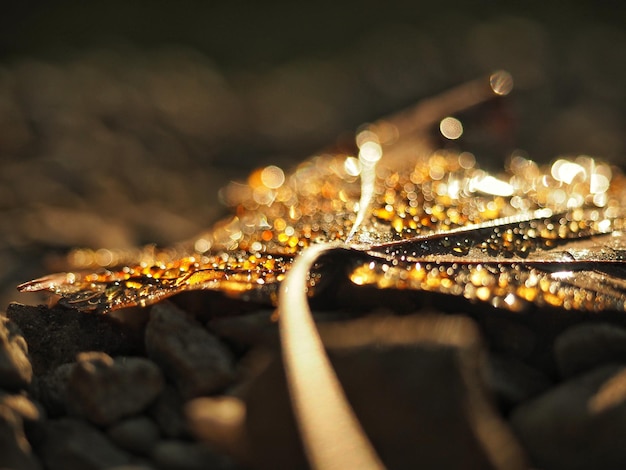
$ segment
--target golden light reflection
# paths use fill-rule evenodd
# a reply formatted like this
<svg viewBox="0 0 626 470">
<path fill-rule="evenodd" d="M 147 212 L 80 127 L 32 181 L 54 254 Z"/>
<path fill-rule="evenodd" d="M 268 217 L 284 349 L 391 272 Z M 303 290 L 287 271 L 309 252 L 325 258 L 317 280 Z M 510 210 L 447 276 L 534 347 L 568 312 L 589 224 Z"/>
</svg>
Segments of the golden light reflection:
<svg viewBox="0 0 626 470">
<path fill-rule="evenodd" d="M 368 127 L 358 132 L 355 138 L 356 144 L 360 148 L 364 145 L 369 142 L 373 142 L 379 144 L 380 144 L 378 134 L 372 129 Z"/>
<path fill-rule="evenodd" d="M 518 152 L 511 160 L 505 173 L 489 173 L 478 168 L 474 155 L 440 150 L 419 153 L 410 145 L 405 147 L 398 130 L 414 128 L 406 119 L 424 119 L 433 124 L 454 111 L 456 102 L 474 102 L 473 92 L 484 98 L 485 82 L 481 80 L 444 95 L 440 113 L 434 114 L 433 102 L 367 127 L 356 134 L 358 157 L 342 154 L 319 154 L 303 162 L 289 174 L 272 165 L 253 171 L 245 184 L 232 183 L 220 194 L 233 213 L 191 242 L 169 249 L 143 248 L 132 250 L 74 250 L 68 258 L 75 269 L 74 276 L 54 275 L 20 285 L 22 291 L 49 290 L 63 297 L 62 301 L 80 309 L 104 313 L 128 306 L 150 304 L 185 290 L 214 289 L 238 295 L 253 295 L 275 303 L 276 286 L 289 270 L 294 258 L 311 246 L 338 241 L 358 250 L 376 249 L 387 257 L 380 270 L 374 267 L 353 277 L 354 282 L 388 288 L 431 290 L 514 306 L 514 297 L 571 308 L 597 310 L 609 305 L 618 310 L 626 309 L 625 297 L 618 288 L 600 296 L 599 285 L 569 288 L 564 279 L 549 278 L 540 269 L 525 271 L 515 263 L 545 255 L 566 243 L 621 231 L 626 225 L 625 177 L 606 164 L 584 155 L 572 159 L 560 158 L 550 167 L 542 167 Z M 489 286 L 467 283 L 473 268 L 449 267 L 440 274 L 433 269 L 423 281 L 419 270 L 406 267 L 409 260 L 431 262 L 430 253 L 446 260 L 470 256 L 491 259 L 500 282 Z M 533 275 L 559 292 L 559 296 L 524 282 Z M 507 88 L 507 75 L 492 75 L 490 85 L 503 93 Z M 567 262 L 572 256 L 561 255 L 558 262 Z M 450 239 L 441 238 L 442 232 L 452 235 Z"/>
<path fill-rule="evenodd" d="M 559 159 L 553 163 L 551 167 L 551 174 L 555 180 L 563 182 L 567 184 L 571 184 L 576 176 L 580 175 L 584 180 L 585 176 L 585 168 L 581 165 L 571 161 L 563 159 Z"/>
<path fill-rule="evenodd" d="M 471 192 L 479 192 L 492 195 L 505 197 L 512 196 L 515 192 L 515 188 L 509 183 L 490 175 L 483 173 L 479 173 L 469 180 L 469 188 Z"/>
<path fill-rule="evenodd" d="M 382 149 L 379 143 L 372 141 L 365 141 L 360 147 L 359 155 L 359 159 L 362 163 L 369 164 L 375 163 L 379 161 L 382 156 Z"/>
<path fill-rule="evenodd" d="M 594 194 L 604 193 L 608 190 L 610 183 L 609 177 L 603 174 L 593 173 L 590 178 L 590 192 Z"/>
<path fill-rule="evenodd" d="M 360 175 L 361 169 L 359 160 L 353 157 L 347 157 L 344 163 L 344 167 L 347 174 L 355 177 Z"/>
<path fill-rule="evenodd" d="M 276 166 L 272 165 L 264 168 L 261 172 L 260 178 L 262 183 L 268 188 L 272 189 L 276 189 L 283 185 L 285 181 L 285 176 L 283 170 Z"/>
<path fill-rule="evenodd" d="M 211 243 L 206 239 L 201 237 L 196 240 L 194 244 L 194 249 L 199 253 L 204 253 L 208 251 L 211 247 Z"/>
<path fill-rule="evenodd" d="M 439 126 L 441 134 L 446 138 L 451 140 L 455 140 L 460 138 L 463 133 L 463 127 L 461 121 L 455 118 L 451 117 L 446 117 L 440 121 L 440 125 Z"/>
<path fill-rule="evenodd" d="M 375 192 L 376 176 L 376 166 L 382 157 L 383 152 L 381 146 L 378 142 L 378 138 L 374 132 L 370 130 L 366 130 L 361 132 L 357 135 L 356 140 L 359 149 L 360 175 L 361 179 L 360 198 L 357 206 L 358 210 L 355 220 L 346 238 L 346 243 L 350 242 L 370 213 L 371 206 Z"/>
<path fill-rule="evenodd" d="M 502 70 L 500 70 L 493 73 L 490 77 L 490 85 L 494 93 L 498 95 L 503 96 L 508 95 L 512 91 L 514 84 L 513 78 L 511 74 Z"/>
</svg>

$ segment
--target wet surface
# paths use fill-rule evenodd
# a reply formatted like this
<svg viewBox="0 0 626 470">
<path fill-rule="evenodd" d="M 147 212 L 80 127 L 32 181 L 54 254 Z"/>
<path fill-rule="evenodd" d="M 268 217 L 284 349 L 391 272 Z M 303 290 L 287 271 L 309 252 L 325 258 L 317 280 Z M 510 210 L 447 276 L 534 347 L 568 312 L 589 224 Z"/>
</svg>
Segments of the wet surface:
<svg viewBox="0 0 626 470">
<path fill-rule="evenodd" d="M 16 294 L 15 285 L 67 267 L 67 263 L 105 266 L 147 254 L 132 248 L 152 242 L 164 246 L 192 239 L 192 249 L 204 253 L 217 240 L 197 235 L 223 216 L 238 191 L 219 191 L 232 179 L 257 184 L 256 204 L 263 205 L 296 165 L 320 149 L 338 149 L 346 179 L 356 167 L 347 157 L 357 127 L 464 81 L 505 68 L 513 74 L 516 86 L 511 95 L 431 127 L 428 133 L 447 155 L 469 150 L 490 175 L 497 175 L 512 154 L 545 163 L 568 156 L 555 171 L 540 170 L 563 184 L 545 187 L 552 209 L 584 191 L 562 189 L 587 156 L 620 166 L 626 152 L 625 37 L 619 10 L 573 3 L 566 10 L 546 4 L 521 12 L 484 6 L 421 7 L 348 3 L 299 11 L 279 2 L 267 8 L 249 4 L 246 16 L 233 7 L 156 8 L 147 16 L 136 7 L 94 5 L 92 11 L 69 1 L 48 7 L 20 7 L 0 31 L 0 297 L 9 318 L 0 325 L 0 426 L 3 464 L 20 468 L 97 468 L 120 464 L 132 468 L 275 468 L 278 464 L 305 465 L 279 354 L 277 326 L 267 305 L 237 301 L 214 293 L 189 292 L 151 308 L 92 315 L 65 308 L 7 306 L 12 299 L 35 304 L 45 300 L 35 294 Z M 402 239 L 404 232 L 481 222 L 432 205 L 430 222 L 413 219 L 410 202 L 428 194 L 389 178 L 384 181 L 375 217 L 388 231 L 373 267 L 344 255 L 319 259 L 319 273 L 335 265 L 330 282 L 318 284 L 313 313 L 334 367 L 378 453 L 392 468 L 453 461 L 459 455 L 472 468 L 621 468 L 625 458 L 618 436 L 623 434 L 624 322 L 619 312 L 591 312 L 599 306 L 623 310 L 623 241 L 610 208 L 601 176 L 588 180 L 582 217 L 527 217 L 504 226 L 431 239 L 421 260 Z M 273 226 L 271 246 L 292 250 L 290 224 Z M 495 200 L 511 190 L 500 177 L 483 181 Z M 561 266 L 565 260 L 585 272 L 574 288 Z M 510 286 L 532 308 L 516 310 L 507 290 Z M 120 400 L 90 400 L 110 385 Z M 429 179 L 449 171 L 433 160 Z M 611 301 L 586 296 L 589 289 L 609 295 Z M 504 216 L 513 206 L 497 206 L 492 218 Z M 583 174 L 606 176 L 594 163 Z M 344 235 L 356 218 L 340 218 Z M 407 266 L 390 263 L 403 256 L 411 261 Z M 492 257 L 493 264 L 476 262 L 484 256 Z M 593 231 L 591 240 L 573 235 Z M 449 196 L 450 186 L 433 190 Z M 450 435 L 458 446 L 450 453 Z"/>
</svg>

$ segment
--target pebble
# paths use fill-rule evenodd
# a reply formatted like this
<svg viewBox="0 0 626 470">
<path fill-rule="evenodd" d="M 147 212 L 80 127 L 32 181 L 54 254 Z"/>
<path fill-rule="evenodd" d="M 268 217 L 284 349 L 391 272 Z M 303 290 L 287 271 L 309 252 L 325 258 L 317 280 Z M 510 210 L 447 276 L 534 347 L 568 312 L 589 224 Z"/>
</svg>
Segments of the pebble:
<svg viewBox="0 0 626 470">
<path fill-rule="evenodd" d="M 261 311 L 246 313 L 245 315 L 231 316 L 209 320 L 208 327 L 221 337 L 226 338 L 232 343 L 245 347 L 252 344 L 267 343 L 278 344 L 278 324 L 271 319 L 274 312 L 273 310 L 263 310 Z"/>
<path fill-rule="evenodd" d="M 138 455 L 149 455 L 160 437 L 160 433 L 158 428 L 154 421 L 147 417 L 143 416 L 131 418 L 118 422 L 107 429 L 107 434 L 113 443 L 123 449 Z"/>
<path fill-rule="evenodd" d="M 163 435 L 169 438 L 180 438 L 188 435 L 186 425 L 185 418 L 183 414 L 183 400 L 177 388 L 167 383 L 164 389 L 155 402 L 149 409 L 149 414 L 158 425 L 160 430 Z"/>
<path fill-rule="evenodd" d="M 149 357 L 160 366 L 166 376 L 175 383 L 185 399 L 215 393 L 223 389 L 234 380 L 235 372 L 233 355 L 222 342 L 193 319 L 188 318 L 184 312 L 168 301 L 154 306 L 145 333 L 146 350 Z"/>
<path fill-rule="evenodd" d="M 0 392 L 0 404 L 9 408 L 18 415 L 22 422 L 26 436 L 31 444 L 37 445 L 43 437 L 43 428 L 46 418 L 46 412 L 39 403 L 30 399 L 23 394 L 5 394 Z"/>
<path fill-rule="evenodd" d="M 164 383 L 161 371 L 153 362 L 145 358 L 131 357 L 119 357 L 114 359 L 104 353 L 98 352 L 80 353 L 76 366 L 72 369 L 67 387 L 68 401 L 73 412 L 98 425 L 109 425 L 116 422 L 124 417 L 139 413 L 147 408 L 156 398 L 162 390 Z"/>
<path fill-rule="evenodd" d="M 488 373 L 487 380 L 490 387 L 493 391 L 500 406 L 504 411 L 508 411 L 515 406 L 538 395 L 548 389 L 552 384 L 551 380 L 543 373 L 514 358 L 500 354 L 492 353 L 488 359 Z"/>
<path fill-rule="evenodd" d="M 594 370 L 563 383 L 535 399 L 516 408 L 511 415 L 511 424 L 531 457 L 532 461 L 536 467 L 554 470 L 613 469 L 623 469 L 626 461 L 626 447 L 623 442 L 626 431 L 626 366 L 609 365 Z"/>
<path fill-rule="evenodd" d="M 554 344 L 554 354 L 560 375 L 565 378 L 570 377 L 590 370 L 602 365 L 612 363 L 619 363 L 626 364 L 626 329 L 617 325 L 606 323 L 584 323 L 572 327 L 566 330 L 557 337 Z"/>
<path fill-rule="evenodd" d="M 230 396 L 223 396 L 219 397 L 204 397 L 193 399 L 186 404 L 185 409 L 191 431 L 198 439 L 204 442 L 210 442 L 212 446 L 218 448 L 231 455 L 236 455 L 246 446 L 245 415 L 246 406 L 240 399 Z"/>
<path fill-rule="evenodd" d="M 49 421 L 46 427 L 46 438 L 40 450 L 43 459 L 48 470 L 97 470 L 130 464 L 131 460 L 130 455 L 113 445 L 101 431 L 84 421 L 71 418 L 60 418 L 62 419 Z"/>
<path fill-rule="evenodd" d="M 537 334 L 526 325 L 521 322 L 517 317 L 511 317 L 509 313 L 494 314 L 494 311 L 487 314 L 482 314 L 481 323 L 482 330 L 489 344 L 490 348 L 508 356 L 523 360 L 529 358 L 536 350 L 538 341 Z"/>
<path fill-rule="evenodd" d="M 25 422 L 41 421 L 40 411 L 33 403 L 24 396 L 3 394 L 0 397 L 0 468 L 27 470 L 40 470 L 41 466 L 38 460 L 34 455 L 24 430 Z"/>
<path fill-rule="evenodd" d="M 31 382 L 33 375 L 33 371 L 28 353 L 28 346 L 18 326 L 4 315 L 0 314 L 0 388 L 13 391 L 27 388 Z"/>
</svg>

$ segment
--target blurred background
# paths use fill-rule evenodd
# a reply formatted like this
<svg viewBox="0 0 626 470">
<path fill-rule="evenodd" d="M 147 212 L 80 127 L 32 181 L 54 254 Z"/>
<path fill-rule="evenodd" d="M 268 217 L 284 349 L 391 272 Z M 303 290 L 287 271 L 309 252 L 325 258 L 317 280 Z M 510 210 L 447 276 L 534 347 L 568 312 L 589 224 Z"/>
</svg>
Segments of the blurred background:
<svg viewBox="0 0 626 470">
<path fill-rule="evenodd" d="M 561 155 L 591 154 L 621 164 L 626 153 L 626 8 L 619 2 L 523 2 L 523 8 L 498 2 L 317 1 L 313 2 L 271 1 L 93 1 L 18 1 L 0 10 L 0 300 L 3 310 L 9 301 L 33 302 L 39 299 L 16 293 L 14 285 L 57 268 L 55 261 L 72 247 L 125 247 L 152 242 L 167 244 L 194 236 L 223 213 L 216 192 L 232 178 L 244 179 L 249 169 L 272 162 L 288 167 L 353 131 L 357 126 L 453 86 L 499 68 L 512 72 L 517 86 L 505 102 L 506 138 L 497 146 L 477 147 L 477 161 L 495 161 L 500 168 L 512 150 L 521 148 L 533 159 L 546 161 Z M 499 122 L 477 119 L 466 143 L 476 136 L 488 143 Z"/>
</svg>

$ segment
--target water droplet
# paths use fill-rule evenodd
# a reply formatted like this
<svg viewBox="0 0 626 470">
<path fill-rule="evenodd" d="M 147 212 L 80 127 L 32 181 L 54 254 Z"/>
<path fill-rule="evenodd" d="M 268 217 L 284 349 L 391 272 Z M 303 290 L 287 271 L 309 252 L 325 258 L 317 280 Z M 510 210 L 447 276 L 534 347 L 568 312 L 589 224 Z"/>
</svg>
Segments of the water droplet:
<svg viewBox="0 0 626 470">
<path fill-rule="evenodd" d="M 276 189 L 280 187 L 284 183 L 285 179 L 284 173 L 282 169 L 274 165 L 270 165 L 263 169 L 260 176 L 261 180 L 265 187 L 272 189 Z"/>
<path fill-rule="evenodd" d="M 442 119 L 440 123 L 440 130 L 443 136 L 451 140 L 455 140 L 461 137 L 463 133 L 463 128 L 462 124 L 458 119 L 451 117 L 447 117 Z"/>
</svg>

